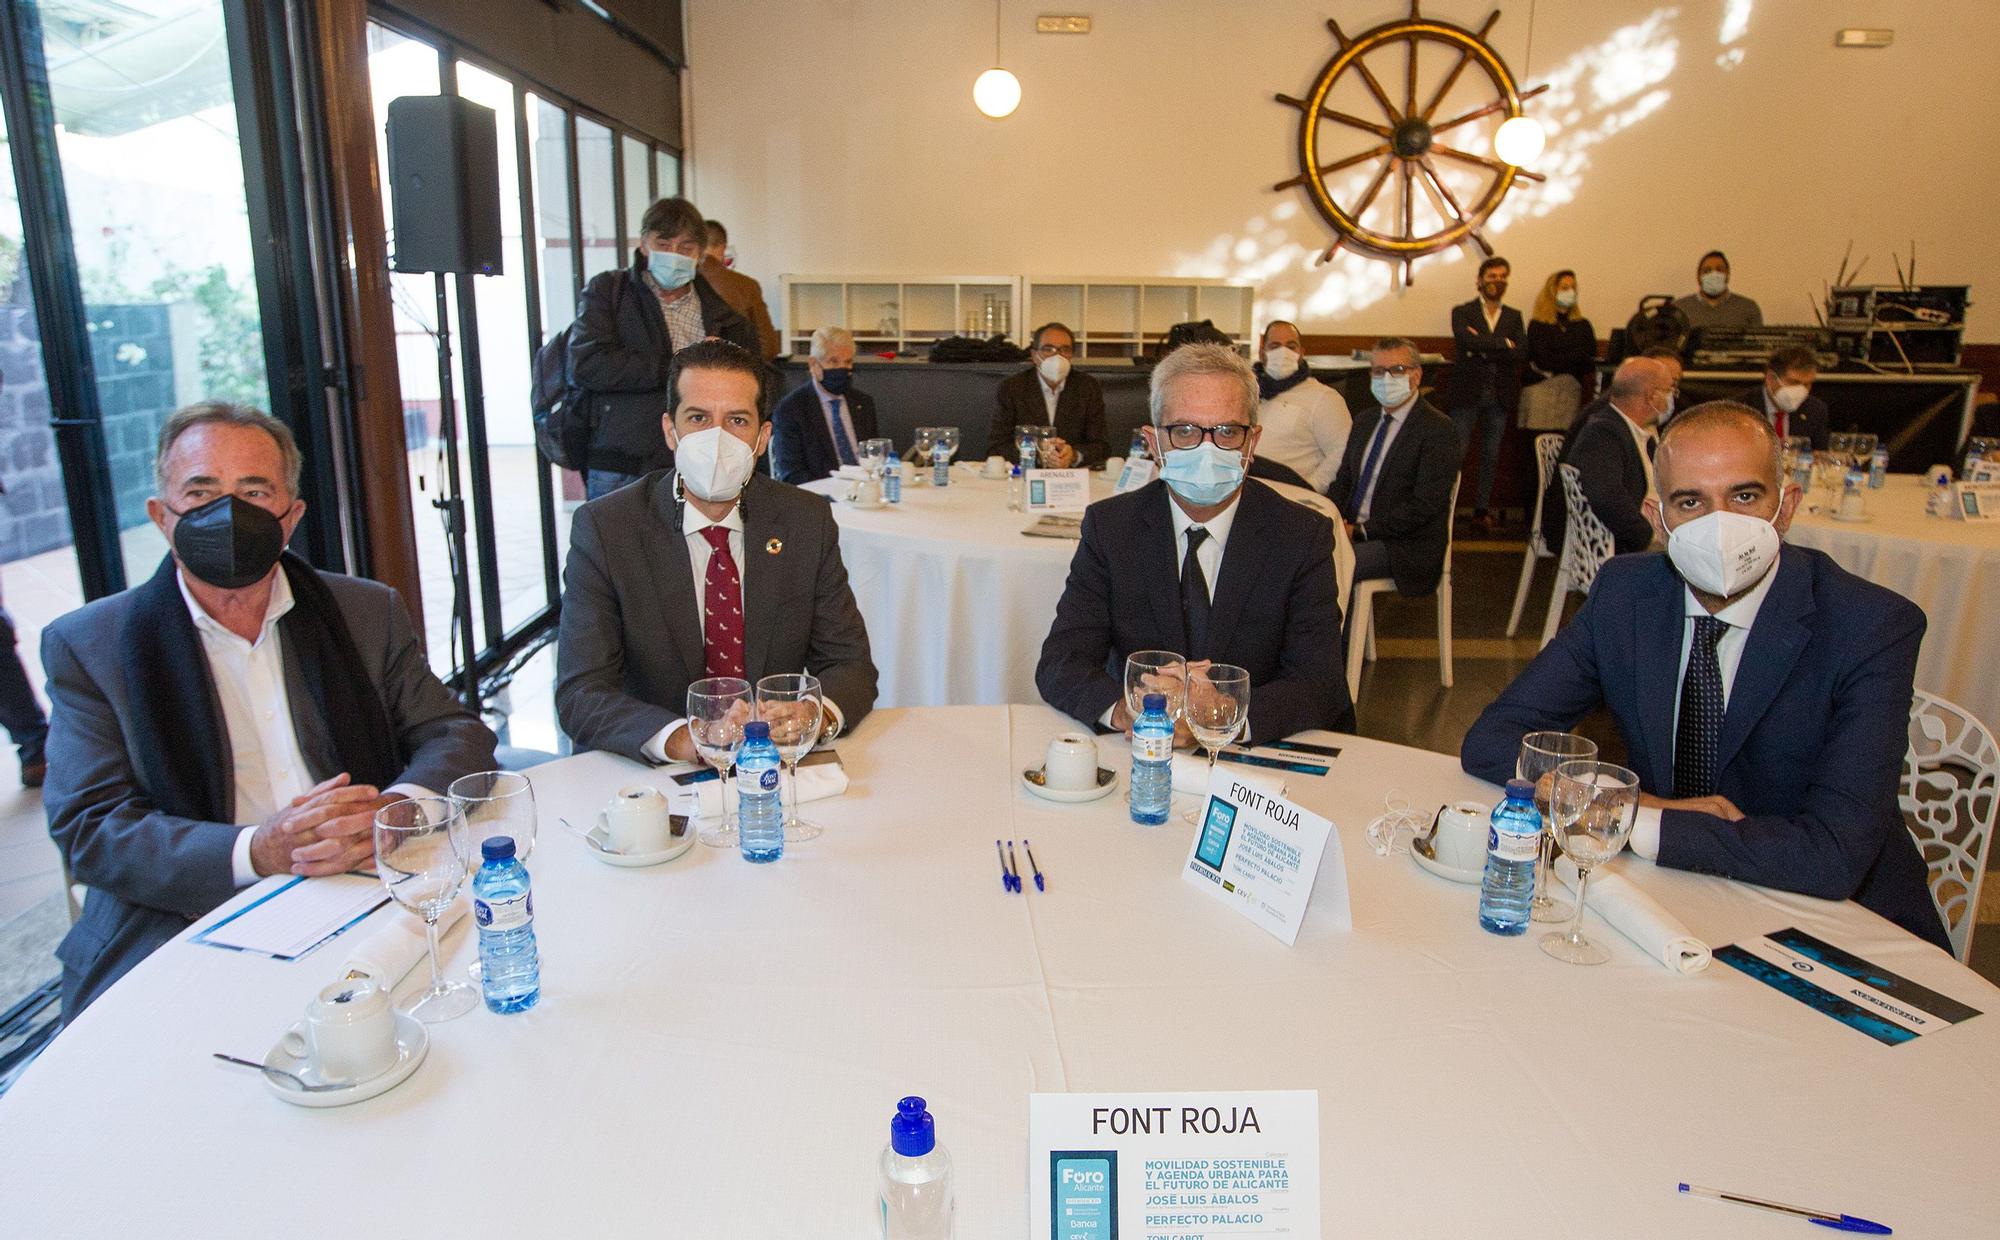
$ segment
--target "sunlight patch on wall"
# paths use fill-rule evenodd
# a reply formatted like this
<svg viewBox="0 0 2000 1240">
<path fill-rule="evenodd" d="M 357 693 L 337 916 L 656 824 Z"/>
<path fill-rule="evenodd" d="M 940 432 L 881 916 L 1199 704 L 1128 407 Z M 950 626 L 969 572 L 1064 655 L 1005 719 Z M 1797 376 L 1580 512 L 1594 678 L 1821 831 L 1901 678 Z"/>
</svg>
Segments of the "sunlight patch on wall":
<svg viewBox="0 0 2000 1240">
<path fill-rule="evenodd" d="M 1725 70 L 1732 69 L 1743 62 L 1746 52 L 1741 46 L 1734 46 L 1747 32 L 1754 5 L 1754 0 L 1725 0 L 1724 11 L 1718 34 L 1718 43 L 1725 49 L 1716 56 L 1716 65 Z"/>
</svg>

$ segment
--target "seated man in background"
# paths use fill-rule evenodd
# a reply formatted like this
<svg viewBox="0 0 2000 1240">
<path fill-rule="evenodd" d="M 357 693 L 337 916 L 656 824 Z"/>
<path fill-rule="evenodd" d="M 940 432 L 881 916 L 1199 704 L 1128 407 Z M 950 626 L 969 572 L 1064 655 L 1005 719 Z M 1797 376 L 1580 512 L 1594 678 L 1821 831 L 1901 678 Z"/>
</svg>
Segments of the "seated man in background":
<svg viewBox="0 0 2000 1240">
<path fill-rule="evenodd" d="M 335 874 L 372 864 L 374 811 L 398 797 L 442 794 L 460 776 L 493 768 L 495 737 L 432 674 L 398 594 L 383 584 L 316 570 L 283 549 L 305 511 L 297 495 L 301 458 L 288 427 L 259 411 L 219 402 L 193 405 L 174 414 L 161 429 L 148 514 L 172 548 L 151 580 L 63 616 L 42 635 L 52 713 L 45 803 L 51 835 L 76 880 L 89 888 L 80 918 L 61 944 L 66 1021 L 161 944 L 262 876 Z"/>
<path fill-rule="evenodd" d="M 813 332 L 809 357 L 810 380 L 781 399 L 772 411 L 770 447 L 772 476 L 783 482 L 797 485 L 831 476 L 840 466 L 860 464 L 860 444 L 876 436 L 875 404 L 868 394 L 852 386 L 856 346 L 849 330 L 829 325 Z"/>
<path fill-rule="evenodd" d="M 1124 693 L 1124 660 L 1136 650 L 1178 651 L 1196 668 L 1210 661 L 1244 667 L 1252 683 L 1247 737 L 1263 742 L 1313 728 L 1353 731 L 1354 716 L 1339 658 L 1340 603 L 1332 558 L 1334 532 L 1327 518 L 1246 477 L 1258 441 L 1256 380 L 1248 361 L 1224 346 L 1197 344 L 1178 348 L 1153 369 L 1150 392 L 1151 423 L 1144 431 L 1149 448 L 1162 463 L 1162 479 L 1087 507 L 1069 576 L 1036 671 L 1037 687 L 1051 706 L 1106 730 L 1128 730 L 1133 721 Z M 1183 723 L 1176 739 L 1192 743 Z"/>
<path fill-rule="evenodd" d="M 1259 459 L 1283 465 L 1297 475 L 1309 489 L 1324 493 L 1339 469 L 1353 421 L 1342 395 L 1313 377 L 1305 366 L 1300 332 L 1295 324 L 1277 319 L 1266 326 L 1259 347 L 1258 380 L 1261 402 L 1259 412 Z"/>
<path fill-rule="evenodd" d="M 1075 350 L 1074 334 L 1062 323 L 1052 322 L 1034 330 L 1029 349 L 1031 366 L 1001 382 L 996 393 L 996 407 L 984 456 L 1000 456 L 1012 462 L 1018 455 L 1016 436 L 1018 426 L 1046 426 L 1052 428 L 1052 437 L 1044 443 L 1042 463 L 1053 468 L 1090 467 L 1101 465 L 1109 453 L 1102 388 L 1091 375 L 1071 369 Z"/>
<path fill-rule="evenodd" d="M 1705 253 L 1697 264 L 1698 291 L 1675 299 L 1673 305 L 1687 317 L 1690 327 L 1698 331 L 1708 328 L 1756 328 L 1762 326 L 1761 309 L 1754 300 L 1739 295 L 1730 289 L 1730 265 L 1725 255 L 1718 250 Z"/>
<path fill-rule="evenodd" d="M 1528 731 L 1571 728 L 1600 704 L 1613 714 L 1643 791 L 1631 849 L 1646 860 L 1829 899 L 1853 899 L 1931 943 L 1950 948 L 1927 888 L 1926 866 L 1898 808 L 1898 787 L 1924 615 L 1908 599 L 1845 572 L 1820 551 L 1782 544 L 1801 494 L 1782 480 L 1782 445 L 1760 414 L 1734 402 L 1709 402 L 1678 417 L 1662 438 L 1656 461 L 1661 498 L 1646 503 L 1668 552 L 1617 558 L 1603 566 L 1580 612 L 1477 720 L 1461 745 L 1464 770 L 1496 784 L 1513 775 L 1520 742 Z"/>
<path fill-rule="evenodd" d="M 733 267 L 733 257 L 728 254 L 728 231 L 719 220 L 705 220 L 705 244 L 699 272 L 733 309 L 750 323 L 761 345 L 760 354 L 767 361 L 777 359 L 784 351 L 781 339 L 770 317 L 760 282 Z"/>
<path fill-rule="evenodd" d="M 1616 555 L 1644 551 L 1652 545 L 1654 530 L 1643 504 L 1655 493 L 1653 456 L 1657 441 L 1655 425 L 1672 403 L 1672 375 L 1662 362 L 1638 356 L 1620 363 L 1604 395 L 1581 410 L 1580 423 L 1558 460 L 1577 467 L 1581 486 L 1593 514 L 1612 533 Z M 1550 495 L 1543 512 L 1543 528 L 1549 547 L 1559 548 L 1567 528 L 1568 514 L 1559 474 L 1552 478 Z"/>
<path fill-rule="evenodd" d="M 1421 355 L 1415 344 L 1401 337 L 1378 340 L 1371 356 L 1371 392 L 1379 406 L 1360 413 L 1328 495 L 1342 513 L 1355 553 L 1355 581 L 1392 577 L 1400 594 L 1419 597 L 1435 590 L 1441 577 L 1452 517 L 1449 507 L 1462 448 L 1452 421 L 1421 397 Z"/>
<path fill-rule="evenodd" d="M 863 622 L 849 586 L 830 505 L 822 498 L 754 472 L 772 432 L 760 415 L 765 367 L 751 352 L 725 341 L 703 341 L 676 354 L 670 388 L 674 405 L 660 420 L 677 464 L 577 510 L 573 523 L 557 654 L 556 704 L 560 724 L 579 749 L 603 749 L 652 764 L 696 759 L 684 714 L 689 684 L 707 677 L 758 678 L 805 669 L 823 684 L 825 740 L 860 722 L 875 702 L 877 679 Z"/>
<path fill-rule="evenodd" d="M 1796 436 L 1808 438 L 1815 452 L 1827 450 L 1830 436 L 1830 414 L 1823 400 L 1810 394 L 1818 372 L 1818 358 L 1810 348 L 1794 345 L 1777 348 L 1768 359 L 1762 383 L 1738 396 L 1740 401 L 1754 409 L 1761 410 L 1781 440 Z"/>
</svg>

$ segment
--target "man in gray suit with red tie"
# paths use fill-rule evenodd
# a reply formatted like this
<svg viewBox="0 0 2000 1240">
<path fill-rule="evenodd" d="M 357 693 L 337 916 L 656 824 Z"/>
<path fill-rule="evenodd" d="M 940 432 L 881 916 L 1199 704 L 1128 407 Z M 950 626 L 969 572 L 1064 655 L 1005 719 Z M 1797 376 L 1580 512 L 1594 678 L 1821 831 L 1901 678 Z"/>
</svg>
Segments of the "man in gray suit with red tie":
<svg viewBox="0 0 2000 1240">
<path fill-rule="evenodd" d="M 760 415 L 763 368 L 751 353 L 726 341 L 708 339 L 675 354 L 663 427 L 676 468 L 658 471 L 579 509 L 572 528 L 559 640 L 556 701 L 560 724 L 580 749 L 604 749 L 651 764 L 696 759 L 684 714 L 689 685 L 706 677 L 731 676 L 748 680 L 805 669 L 822 682 L 827 738 L 857 724 L 874 704 L 878 677 L 839 551 L 837 526 L 825 499 L 754 472 L 756 462 L 772 433 Z"/>
</svg>

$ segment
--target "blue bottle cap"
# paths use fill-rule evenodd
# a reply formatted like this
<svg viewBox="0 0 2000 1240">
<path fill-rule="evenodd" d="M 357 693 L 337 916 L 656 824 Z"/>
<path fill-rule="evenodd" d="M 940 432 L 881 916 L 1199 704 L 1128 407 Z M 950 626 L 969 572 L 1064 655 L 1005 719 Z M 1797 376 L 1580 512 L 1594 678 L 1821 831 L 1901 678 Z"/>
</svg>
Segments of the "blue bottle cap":
<svg viewBox="0 0 2000 1240">
<path fill-rule="evenodd" d="M 1533 781 L 1517 778 L 1508 780 L 1505 786 L 1506 798 L 1533 801 L 1535 792 L 1535 785 Z"/>
<path fill-rule="evenodd" d="M 516 843 L 510 836 L 493 836 L 484 840 L 481 847 L 483 859 L 489 861 L 511 859 L 516 856 Z"/>
<path fill-rule="evenodd" d="M 744 731 L 744 738 L 745 742 L 754 741 L 766 741 L 770 739 L 769 721 L 752 721 L 745 724 Z"/>
<path fill-rule="evenodd" d="M 1166 709 L 1166 699 L 1164 694 L 1158 693 L 1144 694 L 1142 700 L 1142 709 L 1146 712 L 1152 712 L 1156 711 L 1164 713 Z"/>
<path fill-rule="evenodd" d="M 907 1096 L 898 1101 L 897 1113 L 891 1120 L 891 1146 L 897 1154 L 907 1157 L 919 1157 L 931 1152 L 936 1143 L 933 1117 L 927 1112 L 925 1100 L 918 1096 Z"/>
</svg>

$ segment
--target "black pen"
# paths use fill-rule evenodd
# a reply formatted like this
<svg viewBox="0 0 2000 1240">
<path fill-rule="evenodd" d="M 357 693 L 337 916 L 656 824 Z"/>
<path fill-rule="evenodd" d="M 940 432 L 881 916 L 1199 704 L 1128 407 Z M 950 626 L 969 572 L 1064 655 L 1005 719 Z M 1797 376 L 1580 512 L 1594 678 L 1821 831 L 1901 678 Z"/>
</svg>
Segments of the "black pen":
<svg viewBox="0 0 2000 1240">
<path fill-rule="evenodd" d="M 1038 891 L 1045 891 L 1045 880 L 1032 851 L 1031 842 L 1024 838 L 1022 843 L 1029 860 Z"/>
</svg>

